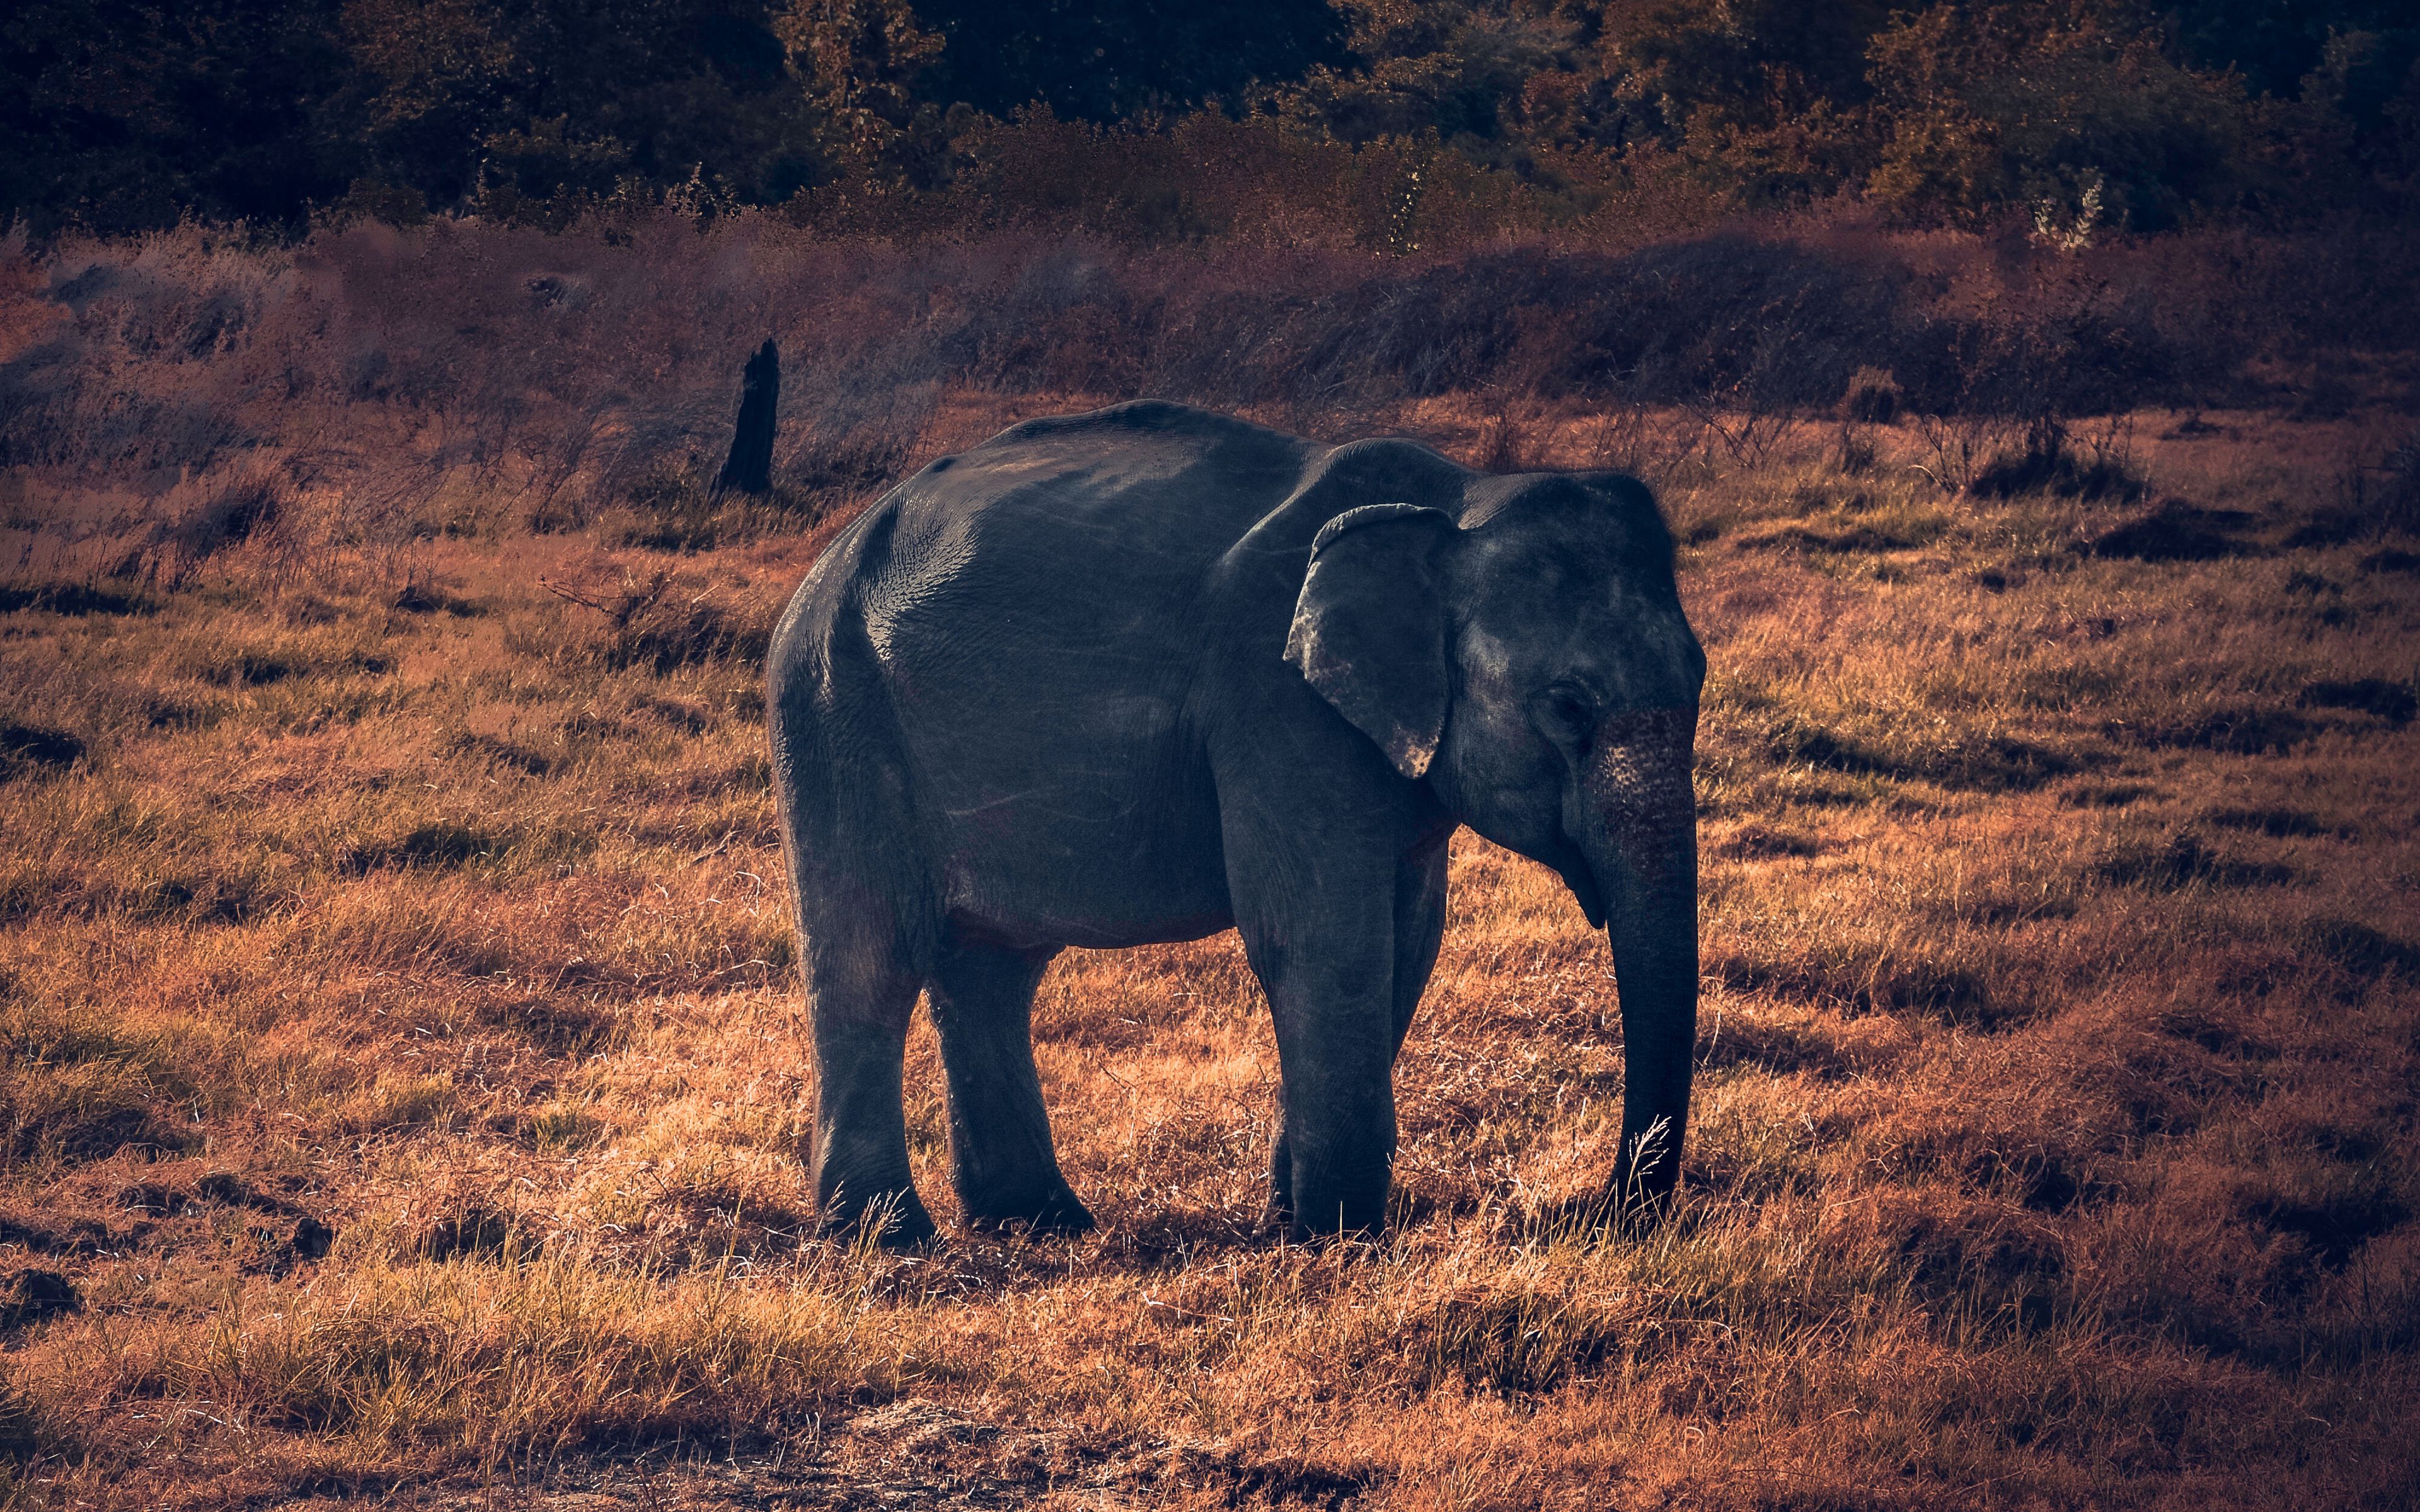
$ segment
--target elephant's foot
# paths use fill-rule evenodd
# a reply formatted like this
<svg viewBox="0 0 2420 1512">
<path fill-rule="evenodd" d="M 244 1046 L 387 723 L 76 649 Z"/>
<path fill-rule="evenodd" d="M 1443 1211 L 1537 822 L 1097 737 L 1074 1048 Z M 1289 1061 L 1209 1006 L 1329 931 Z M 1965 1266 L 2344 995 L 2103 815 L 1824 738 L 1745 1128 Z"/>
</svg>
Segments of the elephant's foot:
<svg viewBox="0 0 2420 1512">
<path fill-rule="evenodd" d="M 1357 1221 L 1349 1216 L 1342 1216 L 1336 1221 L 1325 1226 L 1307 1223 L 1298 1214 L 1287 1220 L 1285 1228 L 1286 1242 L 1318 1250 L 1341 1242 L 1373 1241 L 1381 1237 L 1385 1230 L 1383 1219 L 1366 1218 Z"/>
<path fill-rule="evenodd" d="M 1365 1240 L 1377 1238 L 1387 1227 L 1385 1196 L 1379 1197 L 1373 1212 L 1368 1201 L 1343 1201 L 1327 1204 L 1326 1211 L 1333 1216 L 1324 1225 L 1305 1221 L 1287 1195 L 1274 1191 L 1261 1221 L 1264 1234 L 1283 1238 L 1285 1242 L 1319 1248 L 1342 1239 Z"/>
<path fill-rule="evenodd" d="M 1600 1190 L 1558 1204 L 1542 1214 L 1554 1227 L 1570 1230 L 1605 1229 L 1631 1238 L 1642 1237 L 1670 1217 L 1678 1202 L 1676 1187 L 1677 1163 L 1668 1162 L 1643 1170 L 1629 1161 L 1619 1162 L 1615 1174 Z"/>
<path fill-rule="evenodd" d="M 1387 1184 L 1342 1186 L 1296 1180 L 1296 1192 L 1309 1191 L 1309 1198 L 1299 1200 L 1283 1220 L 1288 1242 L 1319 1246 L 1339 1241 L 1374 1239 L 1386 1229 L 1388 1191 Z"/>
<path fill-rule="evenodd" d="M 1383 1155 L 1346 1162 L 1333 1159 L 1306 1161 L 1299 1157 L 1295 1140 L 1281 1134 L 1271 1155 L 1269 1221 L 1290 1242 L 1317 1245 L 1340 1239 L 1373 1239 L 1386 1228 L 1390 1187 L 1390 1162 Z"/>
<path fill-rule="evenodd" d="M 939 1230 L 917 1194 L 911 1189 L 882 1193 L 862 1201 L 827 1201 L 816 1227 L 817 1236 L 852 1242 L 870 1237 L 880 1249 L 892 1252 L 914 1249 L 930 1242 Z"/>
<path fill-rule="evenodd" d="M 1089 1232 L 1097 1227 L 1096 1219 L 1063 1180 L 1053 1189 L 1012 1200 L 992 1196 L 965 1199 L 968 1226 L 980 1230 L 998 1230 L 1021 1227 L 1033 1234 L 1074 1235 Z"/>
</svg>

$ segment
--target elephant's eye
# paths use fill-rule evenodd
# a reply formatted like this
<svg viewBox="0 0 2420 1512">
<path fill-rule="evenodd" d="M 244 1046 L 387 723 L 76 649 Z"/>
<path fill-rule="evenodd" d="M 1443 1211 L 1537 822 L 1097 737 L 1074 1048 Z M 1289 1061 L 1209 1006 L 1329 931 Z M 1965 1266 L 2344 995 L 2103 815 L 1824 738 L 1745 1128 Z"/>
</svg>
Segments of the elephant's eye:
<svg viewBox="0 0 2420 1512">
<path fill-rule="evenodd" d="M 1585 748 L 1597 723 L 1594 700 L 1586 690 L 1572 685 L 1559 683 L 1543 691 L 1532 702 L 1533 716 L 1543 732 L 1560 746 L 1575 751 Z"/>
</svg>

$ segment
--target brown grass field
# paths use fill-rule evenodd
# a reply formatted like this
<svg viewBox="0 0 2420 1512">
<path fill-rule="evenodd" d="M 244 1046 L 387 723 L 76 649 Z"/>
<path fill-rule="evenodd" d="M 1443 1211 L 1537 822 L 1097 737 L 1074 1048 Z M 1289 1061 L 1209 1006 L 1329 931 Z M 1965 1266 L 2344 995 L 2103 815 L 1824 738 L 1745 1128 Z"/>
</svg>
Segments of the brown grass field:
<svg viewBox="0 0 2420 1512">
<path fill-rule="evenodd" d="M 841 510 L 718 517 L 665 551 L 639 504 L 532 528 L 527 479 L 449 484 L 424 531 L 349 539 L 345 488 L 302 481 L 242 517 L 244 461 L 221 464 L 208 539 L 104 517 L 45 557 L 41 475 L 9 486 L 18 572 L 0 590 L 0 1504 L 31 1506 L 962 1507 L 2406 1507 L 2420 1500 L 2420 559 L 2409 471 L 2363 471 L 2409 430 L 2394 412 L 2142 411 L 2094 431 L 2111 471 L 1946 489 L 1942 425 L 1795 420 L 1742 440 L 1724 416 L 1446 396 L 1394 403 L 1383 425 L 1496 466 L 1643 461 L 1683 541 L 1683 592 L 1713 661 L 1699 775 L 1706 860 L 1699 1098 L 1679 1210 L 1644 1235 L 1575 1220 L 1613 1166 L 1622 1050 L 1606 949 L 1548 872 L 1461 836 L 1443 960 L 1400 1064 L 1399 1224 L 1383 1244 L 1303 1251 L 1258 1229 L 1275 1058 L 1257 989 L 1232 941 L 1061 958 L 1036 1009 L 1040 1060 L 1069 1178 L 1104 1222 L 1080 1242 L 963 1234 L 905 1257 L 814 1242 L 797 1149 L 813 1100 L 760 717 L 764 635 Z M 1122 395 L 943 388 L 909 422 L 899 470 L 1017 419 Z M 927 1199 L 947 1203 L 939 1064 L 921 1025 L 908 1061 L 910 1136 Z"/>
</svg>

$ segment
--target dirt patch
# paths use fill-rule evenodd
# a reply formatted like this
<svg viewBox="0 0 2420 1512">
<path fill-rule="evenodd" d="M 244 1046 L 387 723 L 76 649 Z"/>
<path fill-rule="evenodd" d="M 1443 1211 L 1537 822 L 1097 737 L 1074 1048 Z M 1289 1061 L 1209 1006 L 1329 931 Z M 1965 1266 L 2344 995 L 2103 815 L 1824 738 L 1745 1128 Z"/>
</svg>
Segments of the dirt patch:
<svg viewBox="0 0 2420 1512">
<path fill-rule="evenodd" d="M 32 1253 L 48 1256 L 89 1257 L 116 1242 L 107 1226 L 88 1218 L 51 1217 L 38 1220 L 22 1213 L 0 1213 L 0 1245 L 18 1245 Z"/>
<path fill-rule="evenodd" d="M 2124 782 L 2104 783 L 2087 782 L 2076 785 L 2062 795 L 2062 801 L 2070 807 L 2085 809 L 2112 809 L 2128 807 L 2147 797 L 2157 795 L 2157 789 L 2146 784 Z"/>
<path fill-rule="evenodd" d="M 358 845 L 345 857 L 344 869 L 355 874 L 389 868 L 459 868 L 476 861 L 495 859 L 510 849 L 512 838 L 457 823 L 439 821 L 418 825 L 393 839 Z"/>
<path fill-rule="evenodd" d="M 0 1145 L 19 1160 L 53 1159 L 78 1164 L 102 1161 L 128 1149 L 153 1153 L 184 1152 L 193 1141 L 183 1133 L 167 1125 L 134 1089 L 102 1081 L 62 1087 L 53 1077 L 0 1076 Z"/>
<path fill-rule="evenodd" d="M 455 1259 L 501 1260 L 516 1239 L 517 1227 L 511 1217 L 481 1205 L 473 1204 L 432 1217 L 412 1239 L 408 1247 L 410 1253 L 430 1260 L 442 1262 Z"/>
<path fill-rule="evenodd" d="M 2307 921 L 2300 930 L 2300 942 L 2306 949 L 2364 981 L 2374 980 L 2395 971 L 2408 978 L 2420 977 L 2420 947 L 2352 919 L 2321 917 Z"/>
</svg>

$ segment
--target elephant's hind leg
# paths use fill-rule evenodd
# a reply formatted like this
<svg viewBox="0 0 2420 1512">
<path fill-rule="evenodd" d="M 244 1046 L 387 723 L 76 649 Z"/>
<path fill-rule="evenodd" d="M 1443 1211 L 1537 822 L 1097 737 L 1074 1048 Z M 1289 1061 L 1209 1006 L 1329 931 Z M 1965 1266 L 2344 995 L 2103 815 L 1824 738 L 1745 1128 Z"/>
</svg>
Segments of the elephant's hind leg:
<svg viewBox="0 0 2420 1512">
<path fill-rule="evenodd" d="M 1065 1182 L 1057 1161 L 1032 1050 L 1031 1002 L 1052 952 L 1026 953 L 954 940 L 944 947 L 930 984 L 930 1003 L 947 1076 L 954 1182 L 969 1222 L 981 1227 L 1020 1222 L 1038 1231 L 1082 1232 L 1094 1227 L 1094 1218 Z"/>
<path fill-rule="evenodd" d="M 919 989 L 915 980 L 893 964 L 890 951 L 863 938 L 836 945 L 809 933 L 807 965 L 818 1079 L 814 1163 L 822 1232 L 850 1236 L 879 1224 L 878 1240 L 887 1247 L 908 1247 L 932 1238 L 936 1227 L 915 1190 L 910 1173 L 902 1096 L 905 1041 Z"/>
</svg>

